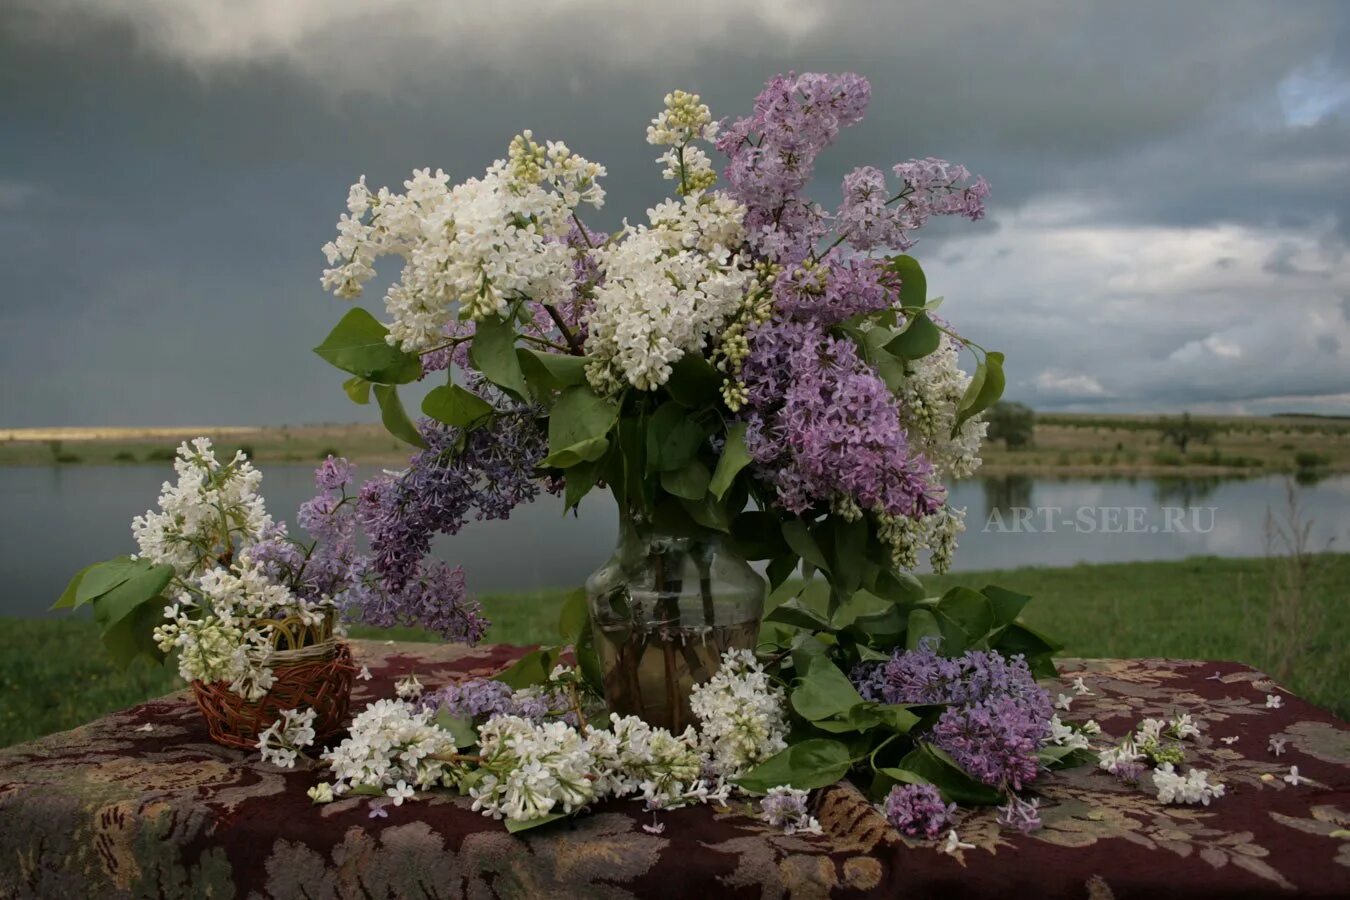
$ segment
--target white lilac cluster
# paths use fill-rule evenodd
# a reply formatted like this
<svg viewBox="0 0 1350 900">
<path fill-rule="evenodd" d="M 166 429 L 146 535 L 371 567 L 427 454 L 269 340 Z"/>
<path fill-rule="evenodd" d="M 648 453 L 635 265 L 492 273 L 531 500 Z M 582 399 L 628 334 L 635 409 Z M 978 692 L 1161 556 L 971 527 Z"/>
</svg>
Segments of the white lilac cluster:
<svg viewBox="0 0 1350 900">
<path fill-rule="evenodd" d="M 451 734 L 432 722 L 433 713 L 401 700 L 383 699 L 371 704 L 353 719 L 348 737 L 320 758 L 331 767 L 334 793 L 340 795 L 354 788 L 385 789 L 396 787 L 399 782 L 425 789 L 441 784 L 453 785 L 459 764 L 455 761 L 456 743 Z"/>
<path fill-rule="evenodd" d="M 323 286 L 342 297 L 356 297 L 375 274 L 374 263 L 381 256 L 396 255 L 404 259 L 400 278 L 385 291 L 385 305 L 392 318 L 388 341 L 408 352 L 426 351 L 441 344 L 446 326 L 455 318 L 476 320 L 507 313 L 515 300 L 527 297 L 544 305 L 569 299 L 573 288 L 572 253 L 565 240 L 578 204 L 602 205 L 604 194 L 598 183 L 604 169 L 576 155 L 560 142 L 540 147 L 527 131 L 512 142 L 508 159 L 495 162 L 484 175 L 451 187 L 445 171 L 415 170 L 401 195 L 384 188 L 372 194 L 361 179 L 350 191 L 348 209 L 338 222 L 338 237 L 323 248 L 330 265 L 323 275 Z"/>
<path fill-rule="evenodd" d="M 932 464 L 935 476 L 940 479 L 969 477 L 981 466 L 980 450 L 989 426 L 982 415 L 971 417 L 955 428 L 958 406 L 972 378 L 959 367 L 960 344 L 944 333 L 937 351 L 909 363 L 907 376 L 897 392 L 901 420 L 912 445 Z"/>
<path fill-rule="evenodd" d="M 668 381 L 672 364 L 687 352 L 701 352 L 707 339 L 717 337 L 740 315 L 756 273 L 735 250 L 744 244 L 746 207 L 724 193 L 708 190 L 717 179 L 710 158 L 692 142 L 714 140 L 717 131 L 710 112 L 697 96 L 676 90 L 665 98 L 666 106 L 648 129 L 648 143 L 671 147 L 658 161 L 665 165 L 665 178 L 678 181 L 679 199 L 665 201 L 648 210 L 648 225 L 626 226 L 619 234 L 593 254 L 601 274 L 587 318 L 588 377 L 596 390 L 609 393 L 627 385 L 651 391 Z"/>
<path fill-rule="evenodd" d="M 310 626 L 322 622 L 329 604 L 299 599 L 287 586 L 274 582 L 248 554 L 272 524 L 259 489 L 262 475 L 238 452 L 228 464 L 218 462 L 209 438 L 198 438 L 179 447 L 175 465 L 178 481 L 164 484 L 157 507 L 133 519 L 132 528 L 139 547 L 138 557 L 174 568 L 169 590 L 172 603 L 164 609 L 165 622 L 154 629 L 153 637 L 163 653 L 177 651 L 180 676 L 187 680 L 226 681 L 234 692 L 252 701 L 264 695 L 274 682 L 269 664 L 273 635 L 263 620 L 294 616 Z"/>
<path fill-rule="evenodd" d="M 510 713 L 492 714 L 477 727 L 477 749 L 461 750 L 449 730 L 438 724 L 436 707 L 387 698 L 371 704 L 353 720 L 348 738 L 320 758 L 331 768 L 332 778 L 310 792 L 316 803 L 354 791 L 386 794 L 399 802 L 412 788 L 453 787 L 469 793 L 475 809 L 492 818 L 527 821 L 558 813 L 567 814 L 603 798 L 637 797 L 653 810 L 710 802 L 726 803 L 732 789 L 730 779 L 783 748 L 786 728 L 782 692 L 771 685 L 762 668 L 747 651 L 728 651 L 713 682 L 696 689 L 695 710 L 703 720 L 702 733 L 691 726 L 677 735 L 632 716 L 611 715 L 607 728 L 572 724 L 569 711 L 534 718 Z M 314 734 L 290 730 L 290 717 L 258 744 L 269 760 L 286 766 Z M 778 789 L 777 816 L 796 830 L 813 830 L 815 821 L 805 814 L 805 792 L 784 793 Z M 565 683 L 574 672 L 556 669 L 549 684 Z"/>
<path fill-rule="evenodd" d="M 1100 726 L 1092 720 L 1077 726 L 1062 721 L 1057 713 L 1051 717 L 1048 743 L 1053 745 L 1066 747 L 1073 751 L 1090 749 L 1089 735 L 1100 734 Z"/>
<path fill-rule="evenodd" d="M 679 194 L 684 195 L 706 190 L 716 181 L 716 173 L 710 158 L 704 150 L 691 144 L 695 141 L 711 142 L 716 139 L 717 125 L 708 106 L 702 103 L 699 95 L 676 90 L 664 98 L 665 108 L 653 120 L 647 131 L 647 143 L 671 148 L 656 160 L 665 166 L 663 174 L 666 179 L 679 182 L 676 189 Z"/>
<path fill-rule="evenodd" d="M 562 721 L 538 723 L 516 716 L 498 716 L 483 724 L 478 731 L 480 760 L 469 793 L 473 800 L 472 808 L 496 819 L 505 818 L 515 821 L 527 821 L 555 812 L 570 813 L 595 799 L 597 795 L 594 783 L 595 761 L 586 737 Z"/>
<path fill-rule="evenodd" d="M 668 809 L 694 803 L 725 802 L 730 788 L 722 779 L 704 779 L 704 758 L 700 751 L 699 737 L 692 727 L 677 736 L 665 729 L 653 727 L 636 716 L 621 717 L 611 713 L 611 731 L 591 730 L 587 734 L 597 762 L 597 786 L 603 795 L 620 797 L 639 794 L 650 809 Z"/>
<path fill-rule="evenodd" d="M 229 568 L 212 568 L 195 577 L 185 577 L 183 586 L 163 613 L 167 621 L 154 629 L 154 638 L 163 652 L 178 651 L 179 674 L 185 679 L 207 682 L 227 681 L 231 690 L 251 701 L 262 697 L 275 682 L 269 663 L 273 651 L 271 627 L 261 621 L 293 615 L 306 625 L 319 625 L 328 611 L 326 606 L 297 597 L 285 586 L 274 582 L 245 556 Z"/>
<path fill-rule="evenodd" d="M 263 475 L 238 451 L 229 463 L 218 462 L 210 439 L 200 437 L 179 446 L 174 464 L 178 479 L 176 484 L 164 483 L 158 501 L 159 511 L 151 510 L 133 519 L 132 531 L 139 548 L 137 556 L 153 563 L 170 565 L 181 578 L 199 568 L 203 555 L 217 551 L 227 531 L 230 540 L 245 543 L 258 540 L 271 522 L 258 489 Z"/>
<path fill-rule="evenodd" d="M 588 376 L 596 390 L 609 393 L 628 383 L 642 390 L 653 390 L 668 381 L 672 364 L 688 351 L 699 351 L 707 338 L 720 332 L 739 310 L 753 274 L 730 249 L 741 243 L 744 207 L 716 193 L 698 193 L 649 209 L 649 226 L 626 227 L 617 240 L 594 252 L 605 280 L 595 288 L 594 302 L 587 319 Z"/>
<path fill-rule="evenodd" d="M 956 549 L 959 535 L 965 531 L 965 507 L 955 508 L 945 504 L 931 514 L 917 518 L 900 515 L 891 515 L 881 511 L 874 512 L 878 538 L 890 551 L 893 565 L 904 570 L 916 569 L 924 552 L 929 553 L 929 563 L 935 572 L 944 572 L 949 568 Z"/>
<path fill-rule="evenodd" d="M 735 778 L 786 747 L 787 726 L 782 690 L 771 683 L 768 675 L 750 650 L 733 650 L 726 651 L 718 670 L 708 681 L 693 688 L 690 698 L 692 711 L 700 721 L 702 745 L 714 772 L 724 777 Z"/>
<path fill-rule="evenodd" d="M 280 717 L 260 735 L 257 745 L 264 760 L 280 767 L 287 768 L 293 767 L 302 750 L 312 744 L 316 736 L 314 725 L 316 711 L 311 708 L 302 710 L 292 709 L 283 711 Z"/>
<path fill-rule="evenodd" d="M 1152 777 L 1159 802 L 1166 804 L 1200 804 L 1208 806 L 1212 800 L 1224 796 L 1226 786 L 1220 782 L 1209 782 L 1209 773 L 1193 767 L 1183 775 L 1175 771 L 1173 763 L 1164 763 L 1153 771 Z"/>
<path fill-rule="evenodd" d="M 1225 788 L 1224 783 L 1210 780 L 1210 773 L 1192 766 L 1184 775 L 1176 769 L 1186 758 L 1181 744 L 1166 742 L 1169 736 L 1178 742 L 1199 735 L 1201 730 L 1189 714 L 1180 714 L 1169 720 L 1145 717 L 1121 744 L 1100 751 L 1098 767 L 1125 781 L 1132 783 L 1139 782 L 1151 763 L 1154 767 L 1151 777 L 1159 801 L 1166 804 L 1179 803 L 1209 805 L 1211 800 L 1223 796 Z"/>
</svg>

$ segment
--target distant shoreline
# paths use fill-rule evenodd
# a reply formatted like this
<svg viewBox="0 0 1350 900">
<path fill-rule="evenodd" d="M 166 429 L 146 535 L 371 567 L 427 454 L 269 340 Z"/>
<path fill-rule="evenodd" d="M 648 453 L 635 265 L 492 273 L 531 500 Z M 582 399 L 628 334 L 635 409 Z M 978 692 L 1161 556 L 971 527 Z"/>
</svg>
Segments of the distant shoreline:
<svg viewBox="0 0 1350 900">
<path fill-rule="evenodd" d="M 1350 420 L 1323 416 L 1285 415 L 1260 417 L 1194 416 L 1214 429 L 1208 443 L 1191 442 L 1185 453 L 1163 440 L 1161 424 L 1166 417 L 1146 414 L 1048 413 L 1038 415 L 1032 446 L 1012 450 L 987 442 L 980 475 L 995 477 L 1017 475 L 1045 477 L 1250 477 L 1263 474 L 1296 473 L 1313 477 L 1350 471 Z M 226 454 L 241 448 L 258 462 L 319 462 L 330 452 L 367 465 L 402 466 L 414 449 L 392 437 L 378 423 L 277 426 L 42 427 L 0 429 L 0 466 L 168 463 L 178 443 L 205 434 Z"/>
</svg>

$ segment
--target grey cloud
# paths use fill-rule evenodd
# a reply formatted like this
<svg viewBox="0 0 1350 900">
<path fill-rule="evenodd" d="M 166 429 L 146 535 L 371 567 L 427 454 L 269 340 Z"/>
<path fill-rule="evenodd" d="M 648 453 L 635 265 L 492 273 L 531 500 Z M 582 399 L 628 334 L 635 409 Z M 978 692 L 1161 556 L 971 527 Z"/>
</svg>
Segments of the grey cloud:
<svg viewBox="0 0 1350 900">
<path fill-rule="evenodd" d="M 1128 408 L 1334 391 L 1345 357 L 1321 354 L 1324 371 L 1309 372 L 1308 357 L 1267 366 L 1208 355 L 1168 362 L 1179 349 L 1253 320 L 1275 334 L 1293 328 L 1299 349 L 1315 350 L 1319 325 L 1271 319 L 1269 297 L 1335 291 L 1350 322 L 1350 289 L 1342 256 L 1350 229 L 1350 124 L 1342 108 L 1300 99 L 1312 120 L 1294 127 L 1283 120 L 1281 86 L 1311 61 L 1325 60 L 1308 90 L 1322 90 L 1346 72 L 1350 11 L 1342 3 L 1170 2 L 777 3 L 595 4 L 423 4 L 401 0 L 208 3 L 183 0 L 18 0 L 0 22 L 0 89 L 8 119 L 0 153 L 0 262 L 9 277 L 0 309 L 0 377 L 23 388 L 0 397 L 4 425 L 199 420 L 204 398 L 219 423 L 357 418 L 322 363 L 307 353 L 343 308 L 317 288 L 323 244 L 354 176 L 397 185 L 413 166 L 443 166 L 458 179 L 479 172 L 525 126 L 607 164 L 610 201 L 596 225 L 637 217 L 666 191 L 641 131 L 670 87 L 698 89 L 719 115 L 743 112 L 764 78 L 782 70 L 858 70 L 874 81 L 870 117 L 822 159 L 812 193 L 829 206 L 848 167 L 925 155 L 948 156 L 987 176 L 995 188 L 988 222 L 936 224 L 917 247 L 955 321 L 979 340 L 1003 347 L 1034 402 L 1087 402 L 1031 387 L 1040 372 L 1095 379 L 1103 390 L 1091 402 Z M 43 186 L 15 211 L 4 201 L 8 184 Z M 1166 249 L 1186 234 L 1215 234 L 1202 248 Z M 1027 221 L 1057 203 L 1076 211 L 1047 223 Z M 1170 265 L 1164 283 L 1139 286 L 1162 261 Z M 1190 254 L 1214 279 L 1181 265 Z M 1288 273 L 1261 272 L 1271 258 Z"/>
</svg>

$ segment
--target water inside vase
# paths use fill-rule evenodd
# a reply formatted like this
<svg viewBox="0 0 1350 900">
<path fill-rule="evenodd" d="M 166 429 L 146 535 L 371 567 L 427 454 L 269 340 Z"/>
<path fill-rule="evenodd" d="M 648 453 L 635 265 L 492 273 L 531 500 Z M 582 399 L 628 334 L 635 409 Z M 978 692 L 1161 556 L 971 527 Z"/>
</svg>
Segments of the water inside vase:
<svg viewBox="0 0 1350 900">
<path fill-rule="evenodd" d="M 597 627 L 598 646 L 606 700 L 610 709 L 622 715 L 638 715 L 650 724 L 667 728 L 677 734 L 695 722 L 690 709 L 689 695 L 693 685 L 707 681 L 717 669 L 723 651 L 734 648 L 754 649 L 760 624 L 755 620 L 736 624 L 683 626 L 667 625 L 641 628 L 625 623 Z"/>
</svg>

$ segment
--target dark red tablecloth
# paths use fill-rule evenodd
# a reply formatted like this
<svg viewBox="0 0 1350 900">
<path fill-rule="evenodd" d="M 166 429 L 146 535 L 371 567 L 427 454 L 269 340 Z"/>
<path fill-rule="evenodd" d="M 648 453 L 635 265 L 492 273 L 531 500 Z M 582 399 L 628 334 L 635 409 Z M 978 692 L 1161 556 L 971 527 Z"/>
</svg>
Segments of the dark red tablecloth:
<svg viewBox="0 0 1350 900">
<path fill-rule="evenodd" d="M 1075 701 L 1070 718 L 1096 717 L 1110 737 L 1122 735 L 1142 717 L 1190 712 L 1203 727 L 1188 761 L 1213 771 L 1228 793 L 1209 807 L 1160 805 L 1151 794 L 1088 768 L 1053 775 L 1039 784 L 1045 827 L 1027 837 L 998 828 L 991 810 L 961 812 L 957 828 L 974 849 L 944 855 L 935 843 L 903 840 L 854 789 L 844 784 L 816 793 L 815 802 L 825 834 L 786 836 L 755 819 L 748 804 L 662 813 L 663 833 L 647 833 L 654 818 L 633 801 L 608 802 L 584 816 L 517 837 L 469 809 L 469 800 L 441 792 L 371 818 L 366 800 L 351 799 L 316 807 L 305 797 L 315 773 L 276 769 L 250 754 L 213 745 L 189 698 L 175 694 L 35 742 L 0 750 L 0 897 L 14 897 L 574 897 L 770 897 L 858 896 L 1077 898 L 1211 898 L 1350 895 L 1350 728 L 1241 665 L 1167 660 L 1068 660 L 1064 682 L 1081 673 L 1094 694 Z M 394 679 L 411 671 L 430 687 L 467 673 L 492 674 L 519 651 L 510 648 L 358 643 L 357 655 L 376 677 L 358 684 L 354 705 L 391 694 Z M 1295 787 L 1283 780 L 1293 764 L 1308 781 Z M 1276 735 L 1288 743 L 1278 758 L 1268 747 Z M 1281 708 L 1266 708 L 1270 691 L 1284 698 Z"/>
</svg>

